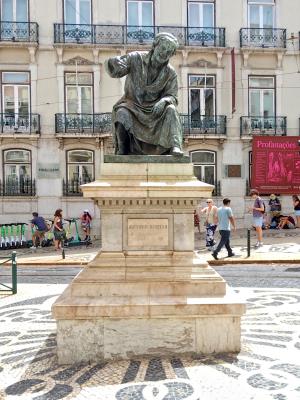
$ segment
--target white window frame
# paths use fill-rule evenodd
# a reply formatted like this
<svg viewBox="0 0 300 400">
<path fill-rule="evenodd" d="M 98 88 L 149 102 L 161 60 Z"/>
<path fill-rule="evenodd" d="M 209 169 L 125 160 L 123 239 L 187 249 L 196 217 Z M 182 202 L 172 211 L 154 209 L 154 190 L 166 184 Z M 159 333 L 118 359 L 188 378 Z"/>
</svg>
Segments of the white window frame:
<svg viewBox="0 0 300 400">
<path fill-rule="evenodd" d="M 27 72 L 6 71 L 2 71 L 2 111 L 5 115 L 5 95 L 4 90 L 5 92 L 5 87 L 13 87 L 14 89 L 14 113 L 16 116 L 19 115 L 19 106 L 18 108 L 19 101 L 19 97 L 18 88 L 21 87 L 27 87 L 28 93 L 28 115 L 30 114 L 31 110 L 31 106 L 30 99 L 31 101 L 30 88 L 31 90 L 30 83 L 30 74 Z M 28 74 L 28 79 L 29 83 L 12 83 L 14 82 L 8 83 L 3 83 L 3 74 L 6 74 L 4 73 L 17 74 L 24 73 Z"/>
<path fill-rule="evenodd" d="M 90 25 L 92 22 L 92 1 L 90 0 L 76 0 L 76 4 L 75 13 L 76 13 L 75 18 L 76 18 L 75 22 L 72 23 L 74 24 L 85 24 Z M 81 23 L 80 20 L 81 17 L 80 12 L 80 2 L 83 1 L 88 2 L 90 7 L 89 8 L 90 12 L 89 17 L 89 22 L 86 21 L 86 22 Z M 64 0 L 64 23 L 66 23 L 66 12 L 68 0 Z"/>
<path fill-rule="evenodd" d="M 273 115 L 268 117 L 275 117 L 276 115 L 276 92 L 275 79 L 273 76 L 265 77 L 267 76 L 262 76 L 261 78 L 257 76 L 250 76 L 249 79 L 249 116 L 258 117 L 264 117 L 265 108 L 264 105 L 264 96 L 265 92 L 272 92 L 273 96 Z M 260 115 L 251 115 L 251 93 L 253 93 L 254 92 L 258 92 L 260 96 Z M 273 79 L 273 87 L 267 88 L 262 87 L 260 88 L 251 87 L 251 79 L 252 77 L 256 79 L 260 79 L 271 78 Z"/>
<path fill-rule="evenodd" d="M 6 180 L 9 176 L 13 176 L 11 175 L 7 175 L 7 166 L 12 165 L 16 167 L 16 171 L 17 171 L 15 178 L 19 179 L 20 181 L 20 167 L 24 165 L 28 166 L 29 172 L 29 179 L 33 178 L 32 177 L 32 158 L 31 151 L 26 149 L 17 149 L 11 148 L 3 151 L 3 166 L 4 182 L 6 182 Z M 29 155 L 29 161 L 6 161 L 6 153 L 10 152 L 11 151 L 26 151 Z"/>
<path fill-rule="evenodd" d="M 154 5 L 152 0 L 146 1 L 148 0 L 128 0 L 127 3 L 127 24 L 128 26 L 129 16 L 129 4 L 132 3 L 137 3 L 138 5 L 138 27 L 147 26 L 149 26 L 144 24 L 143 25 L 142 9 L 142 5 L 145 3 L 149 3 L 151 4 L 152 12 L 151 14 L 152 22 L 150 26 L 152 26 L 154 25 L 154 21 L 153 8 Z"/>
<path fill-rule="evenodd" d="M 83 167 L 87 165 L 92 166 L 92 172 L 91 181 L 95 180 L 94 179 L 95 169 L 95 160 L 94 151 L 87 149 L 71 149 L 66 152 L 67 172 L 67 179 L 70 183 L 73 179 L 74 178 L 70 177 L 70 173 L 69 166 L 74 165 L 79 167 L 78 181 L 84 181 L 83 178 Z M 85 151 L 91 153 L 92 157 L 92 161 L 90 162 L 75 162 L 69 161 L 69 155 L 73 152 L 78 152 L 81 151 Z"/>
<path fill-rule="evenodd" d="M 217 115 L 216 114 L 216 79 L 215 75 L 197 74 L 193 74 L 189 75 L 189 112 L 191 116 L 191 91 L 194 90 L 199 90 L 200 92 L 200 108 L 201 106 L 199 118 L 205 117 L 205 91 L 208 90 L 212 90 L 213 92 L 213 111 L 214 109 L 213 116 Z M 205 78 L 205 83 L 207 80 L 207 78 L 213 78 L 214 85 L 213 86 L 203 87 L 191 86 L 190 81 L 191 77 L 201 77 Z"/>
<path fill-rule="evenodd" d="M 194 167 L 200 167 L 201 171 L 201 181 L 205 182 L 205 180 L 203 179 L 205 176 L 205 169 L 208 167 L 213 167 L 214 171 L 214 180 L 213 184 L 215 184 L 217 178 L 216 175 L 216 153 L 215 151 L 207 150 L 196 150 L 190 152 L 190 157 Z M 193 153 L 194 155 L 196 153 L 206 153 L 213 154 L 214 158 L 214 163 L 207 163 L 193 162 L 192 157 Z"/>
<path fill-rule="evenodd" d="M 76 87 L 77 89 L 77 112 L 78 114 L 82 114 L 82 99 L 81 97 L 82 93 L 81 88 L 90 88 L 91 92 L 91 112 L 88 114 L 93 114 L 94 104 L 94 100 L 93 79 L 93 73 L 91 72 L 79 72 L 78 75 L 83 74 L 90 74 L 91 78 L 91 84 L 86 84 L 74 83 L 76 84 L 67 83 L 67 75 L 70 74 L 75 74 L 71 72 L 67 72 L 65 75 L 65 105 L 66 113 L 69 113 L 68 106 L 68 87 Z"/>
<path fill-rule="evenodd" d="M 190 24 L 190 16 L 191 12 L 190 10 L 190 6 L 196 4 L 198 5 L 198 15 L 200 23 L 199 23 L 197 27 L 203 27 L 214 28 L 215 22 L 215 2 L 213 1 L 189 1 L 188 4 L 188 27 L 192 27 Z M 203 9 L 204 5 L 211 5 L 213 10 L 213 16 L 212 27 L 208 27 L 207 24 L 204 23 L 204 14 Z"/>
<path fill-rule="evenodd" d="M 13 18 L 11 22 L 21 22 L 16 19 L 17 13 L 17 8 L 16 3 L 17 5 L 17 0 L 11 0 L 12 4 Z M 26 0 L 27 10 L 26 21 L 21 21 L 24 22 L 28 22 L 29 18 L 29 2 L 30 1 Z M 3 0 L 1 0 L 1 16 L 3 16 Z"/>
<path fill-rule="evenodd" d="M 265 6 L 272 7 L 273 7 L 273 20 L 272 29 L 275 29 L 276 27 L 276 19 L 275 15 L 276 9 L 275 1 L 273 1 L 273 3 L 256 0 L 249 0 L 248 3 L 248 28 L 251 28 L 250 23 L 250 9 L 252 5 L 258 6 L 259 8 L 259 27 L 253 29 L 262 29 L 264 28 L 263 15 L 263 10 Z"/>
</svg>

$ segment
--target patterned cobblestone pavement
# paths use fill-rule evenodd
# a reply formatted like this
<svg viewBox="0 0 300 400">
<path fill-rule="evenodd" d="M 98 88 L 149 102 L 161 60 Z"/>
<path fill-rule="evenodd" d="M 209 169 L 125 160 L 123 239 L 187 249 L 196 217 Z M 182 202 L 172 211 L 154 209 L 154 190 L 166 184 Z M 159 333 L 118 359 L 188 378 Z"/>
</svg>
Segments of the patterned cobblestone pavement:
<svg viewBox="0 0 300 400">
<path fill-rule="evenodd" d="M 221 354 L 206 356 L 191 357 L 139 359 L 117 362 L 104 362 L 97 364 L 78 364 L 70 366 L 58 366 L 56 358 L 56 343 L 55 324 L 50 315 L 51 305 L 64 288 L 66 283 L 78 272 L 79 268 L 59 269 L 58 273 L 47 268 L 42 282 L 32 275 L 29 281 L 30 271 L 20 275 L 21 282 L 17 296 L 0 296 L 0 399 L 49 400 L 65 399 L 92 400 L 248 400 L 295 400 L 300 398 L 300 278 L 299 269 L 282 266 L 278 268 L 266 267 L 243 267 L 217 269 L 248 303 L 247 313 L 242 322 L 242 351 L 238 354 Z"/>
</svg>

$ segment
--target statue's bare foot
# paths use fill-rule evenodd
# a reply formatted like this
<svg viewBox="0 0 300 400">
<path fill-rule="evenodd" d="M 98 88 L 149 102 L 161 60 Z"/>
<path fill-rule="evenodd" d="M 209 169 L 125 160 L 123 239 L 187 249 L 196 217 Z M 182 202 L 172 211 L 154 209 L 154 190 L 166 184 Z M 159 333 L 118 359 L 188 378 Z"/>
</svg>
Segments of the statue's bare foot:
<svg viewBox="0 0 300 400">
<path fill-rule="evenodd" d="M 183 156 L 184 153 L 183 152 L 179 147 L 174 147 L 170 150 L 170 154 L 174 156 Z"/>
</svg>

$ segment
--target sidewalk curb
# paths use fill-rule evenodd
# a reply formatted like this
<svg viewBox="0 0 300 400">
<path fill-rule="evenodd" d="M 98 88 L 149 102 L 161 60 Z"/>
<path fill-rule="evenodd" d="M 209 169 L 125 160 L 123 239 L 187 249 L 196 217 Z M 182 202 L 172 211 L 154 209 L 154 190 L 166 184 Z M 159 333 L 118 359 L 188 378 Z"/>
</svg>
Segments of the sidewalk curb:
<svg viewBox="0 0 300 400">
<path fill-rule="evenodd" d="M 238 265 L 257 264 L 261 265 L 262 264 L 266 265 L 267 264 L 300 264 L 300 259 L 260 259 L 256 260 L 252 259 L 231 259 L 230 260 L 226 259 L 212 260 L 205 260 L 210 266 L 229 265 Z M 63 260 L 61 261 L 55 261 L 49 262 L 51 261 L 33 262 L 18 262 L 18 266 L 26 267 L 53 266 L 51 267 L 64 266 L 84 266 L 88 265 L 90 261 Z M 2 265 L 5 267 L 10 267 L 9 263 Z"/>
<path fill-rule="evenodd" d="M 207 261 L 209 265 L 214 266 L 222 265 L 226 265 L 257 264 L 300 264 L 300 259 L 272 259 L 274 260 L 268 259 L 261 259 L 257 260 L 251 259 L 231 259 L 229 260 L 225 259 L 221 259 L 219 260 L 205 260 Z"/>
</svg>

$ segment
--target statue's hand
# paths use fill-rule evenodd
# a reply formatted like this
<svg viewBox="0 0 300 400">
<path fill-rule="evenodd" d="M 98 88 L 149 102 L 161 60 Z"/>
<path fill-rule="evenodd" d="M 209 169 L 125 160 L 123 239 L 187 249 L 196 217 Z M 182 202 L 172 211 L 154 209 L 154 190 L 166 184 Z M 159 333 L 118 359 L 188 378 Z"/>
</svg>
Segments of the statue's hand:
<svg viewBox="0 0 300 400">
<path fill-rule="evenodd" d="M 153 114 L 156 116 L 160 116 L 162 114 L 165 107 L 166 101 L 165 99 L 162 99 L 160 100 L 154 105 L 153 110 Z"/>
</svg>

